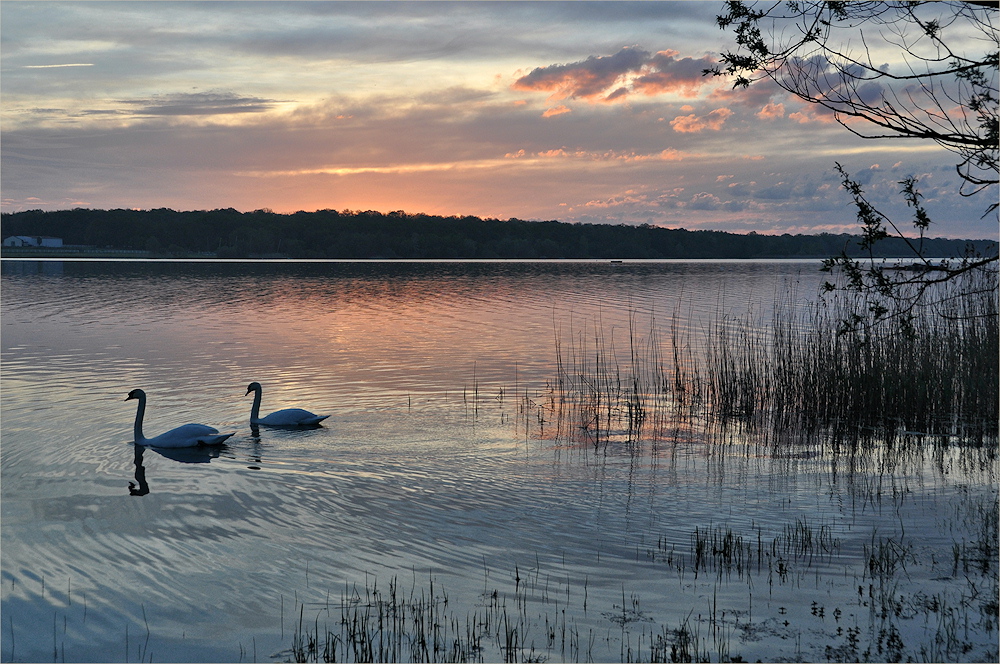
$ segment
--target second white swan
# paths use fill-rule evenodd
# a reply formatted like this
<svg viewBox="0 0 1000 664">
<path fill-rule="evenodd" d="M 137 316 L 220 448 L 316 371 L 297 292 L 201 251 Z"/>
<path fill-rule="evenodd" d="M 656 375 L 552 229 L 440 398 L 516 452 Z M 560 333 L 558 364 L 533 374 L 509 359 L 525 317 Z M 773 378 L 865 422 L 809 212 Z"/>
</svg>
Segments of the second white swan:
<svg viewBox="0 0 1000 664">
<path fill-rule="evenodd" d="M 309 426 L 318 425 L 330 415 L 317 415 L 309 411 L 298 408 L 291 408 L 275 411 L 262 418 L 259 415 L 262 396 L 262 386 L 257 382 L 252 382 L 247 386 L 246 396 L 253 392 L 254 396 L 250 419 L 250 424 L 291 427 L 298 426 Z"/>
<path fill-rule="evenodd" d="M 220 434 L 217 429 L 203 424 L 186 424 L 149 439 L 143 435 L 143 421 L 146 404 L 146 393 L 140 389 L 131 390 L 125 400 L 138 399 L 138 405 L 134 427 L 134 442 L 139 445 L 164 448 L 194 447 L 208 445 L 217 445 L 221 444 L 235 433 Z"/>
</svg>

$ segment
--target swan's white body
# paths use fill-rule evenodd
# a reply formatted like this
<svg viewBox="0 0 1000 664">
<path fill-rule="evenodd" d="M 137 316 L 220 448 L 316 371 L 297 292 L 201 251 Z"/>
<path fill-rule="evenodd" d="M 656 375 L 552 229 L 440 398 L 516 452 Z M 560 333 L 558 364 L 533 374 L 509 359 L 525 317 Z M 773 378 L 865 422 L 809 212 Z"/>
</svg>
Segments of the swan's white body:
<svg viewBox="0 0 1000 664">
<path fill-rule="evenodd" d="M 319 425 L 323 420 L 327 419 L 329 415 L 317 415 L 309 411 L 298 408 L 285 409 L 273 412 L 262 418 L 259 415 L 262 396 L 262 388 L 259 382 L 253 382 L 248 385 L 246 394 L 254 393 L 254 398 L 251 410 L 250 423 L 256 425 L 279 426 L 287 427 Z"/>
<path fill-rule="evenodd" d="M 138 399 L 138 405 L 134 428 L 134 442 L 139 445 L 163 448 L 172 448 L 191 447 L 221 444 L 235 433 L 220 434 L 217 429 L 203 424 L 186 424 L 168 431 L 153 438 L 145 438 L 142 429 L 144 415 L 146 404 L 146 396 L 143 390 L 135 389 L 130 392 L 125 400 Z"/>
</svg>

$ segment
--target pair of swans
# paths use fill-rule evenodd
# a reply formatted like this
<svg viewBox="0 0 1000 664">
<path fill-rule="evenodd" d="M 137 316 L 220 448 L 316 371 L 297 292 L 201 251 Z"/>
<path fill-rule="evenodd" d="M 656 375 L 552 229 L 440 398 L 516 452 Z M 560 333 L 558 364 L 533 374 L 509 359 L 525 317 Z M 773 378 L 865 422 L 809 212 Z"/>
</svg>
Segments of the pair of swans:
<svg viewBox="0 0 1000 664">
<path fill-rule="evenodd" d="M 143 434 L 143 421 L 147 398 L 145 392 L 140 389 L 133 389 L 124 400 L 138 399 L 138 404 L 134 427 L 134 442 L 138 445 L 163 448 L 174 448 L 221 445 L 236 432 L 222 434 L 213 427 L 201 424 L 186 424 L 152 438 L 146 438 Z M 262 395 L 262 388 L 259 382 L 251 382 L 248 387 L 246 394 L 255 393 L 249 422 L 253 425 L 260 425 L 284 427 L 311 426 L 317 425 L 328 417 L 328 415 L 316 415 L 299 407 L 280 410 L 261 418 L 259 412 Z"/>
</svg>

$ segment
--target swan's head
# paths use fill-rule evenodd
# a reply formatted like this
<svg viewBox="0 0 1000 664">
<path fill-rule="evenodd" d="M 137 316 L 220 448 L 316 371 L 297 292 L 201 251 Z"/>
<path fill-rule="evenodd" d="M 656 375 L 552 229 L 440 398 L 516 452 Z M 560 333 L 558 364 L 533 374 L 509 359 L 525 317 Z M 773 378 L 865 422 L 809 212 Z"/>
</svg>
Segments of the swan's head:
<svg viewBox="0 0 1000 664">
<path fill-rule="evenodd" d="M 245 396 L 253 392 L 263 390 L 259 382 L 251 382 L 248 386 Z"/>
<path fill-rule="evenodd" d="M 144 398 L 145 394 L 143 390 L 139 389 L 131 390 L 125 400 L 140 399 Z"/>
</svg>

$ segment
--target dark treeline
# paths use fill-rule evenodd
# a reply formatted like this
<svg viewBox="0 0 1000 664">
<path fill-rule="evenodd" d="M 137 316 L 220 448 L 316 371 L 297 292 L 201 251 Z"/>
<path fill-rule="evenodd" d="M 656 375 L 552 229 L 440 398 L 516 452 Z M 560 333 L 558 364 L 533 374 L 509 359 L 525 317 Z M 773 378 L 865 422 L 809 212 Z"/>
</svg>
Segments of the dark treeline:
<svg viewBox="0 0 1000 664">
<path fill-rule="evenodd" d="M 638 226 L 487 219 L 475 217 L 445 217 L 419 214 L 324 210 L 281 215 L 267 210 L 242 213 L 231 208 L 208 211 L 78 209 L 58 211 L 36 210 L 2 214 L 2 236 L 21 235 L 61 237 L 66 245 L 84 245 L 99 249 L 146 251 L 159 256 L 203 254 L 225 257 L 482 259 L 501 258 L 825 258 L 843 252 L 860 256 L 859 236 L 844 234 L 796 235 L 744 235 L 715 231 L 695 231 Z M 923 241 L 925 257 L 959 257 L 971 250 L 986 255 L 996 254 L 996 242 L 935 239 Z M 879 241 L 875 254 L 888 257 L 912 257 L 912 253 L 899 238 Z"/>
</svg>

